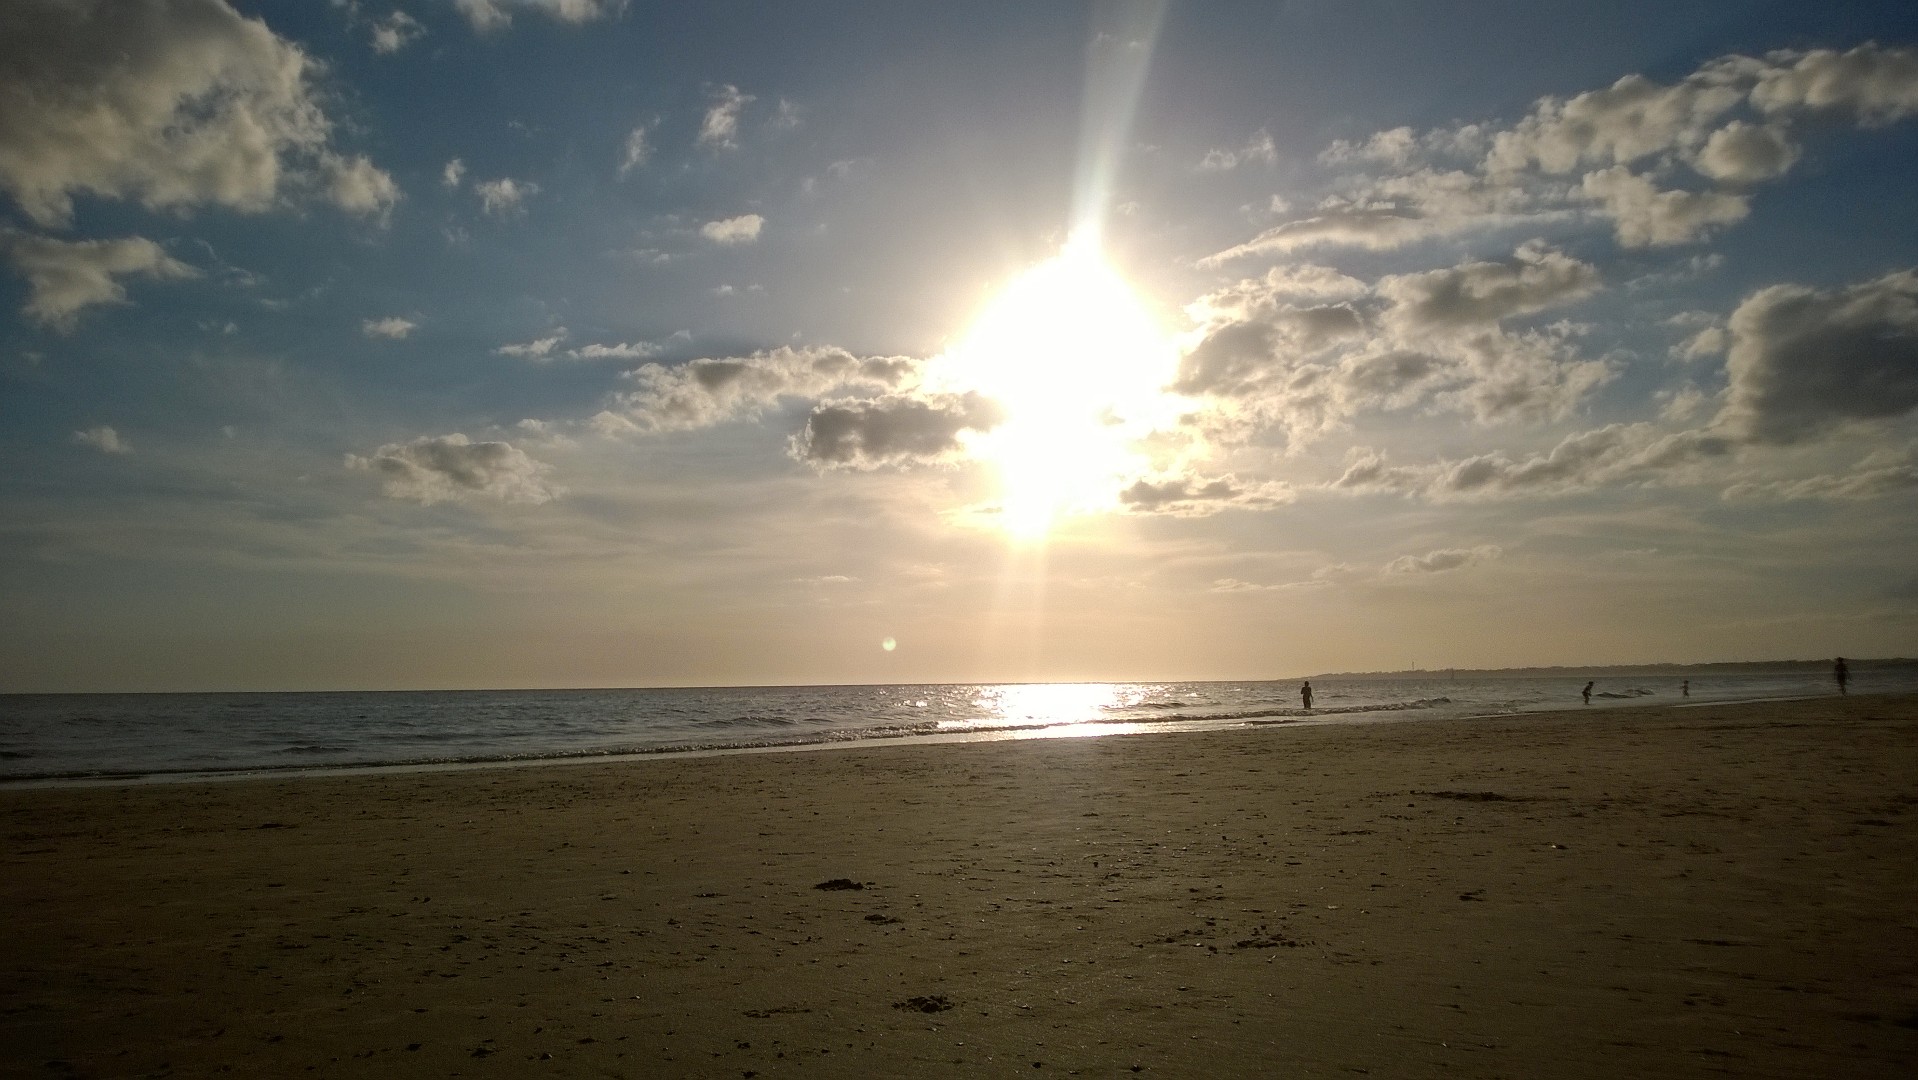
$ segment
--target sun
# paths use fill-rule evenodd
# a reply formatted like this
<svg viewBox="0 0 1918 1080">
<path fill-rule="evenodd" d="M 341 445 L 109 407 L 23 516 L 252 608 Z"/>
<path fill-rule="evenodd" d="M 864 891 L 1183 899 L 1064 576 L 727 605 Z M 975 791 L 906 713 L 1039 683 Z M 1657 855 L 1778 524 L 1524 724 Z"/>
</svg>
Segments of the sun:
<svg viewBox="0 0 1918 1080">
<path fill-rule="evenodd" d="M 973 443 L 973 453 L 993 463 L 1000 473 L 1002 527 L 1016 537 L 1041 538 L 1064 516 L 1111 510 L 1124 480 L 1142 473 L 1145 464 L 1134 444 L 1162 417 L 1163 389 L 1176 373 L 1177 349 L 1150 309 L 1091 243 L 1074 243 L 1057 256 L 1017 276 L 986 308 L 960 343 L 945 356 L 953 382 L 993 398 L 1004 409 L 1005 422 Z"/>
</svg>

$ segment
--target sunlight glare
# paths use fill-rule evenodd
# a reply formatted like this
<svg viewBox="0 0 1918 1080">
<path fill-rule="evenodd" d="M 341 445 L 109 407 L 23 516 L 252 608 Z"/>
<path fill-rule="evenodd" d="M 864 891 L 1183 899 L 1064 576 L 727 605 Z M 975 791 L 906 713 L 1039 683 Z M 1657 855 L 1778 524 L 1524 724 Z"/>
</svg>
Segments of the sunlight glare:
<svg viewBox="0 0 1918 1080">
<path fill-rule="evenodd" d="M 1173 377 L 1177 357 L 1173 342 L 1138 296 L 1089 242 L 1080 242 L 1016 278 L 985 310 L 962 343 L 948 355 L 957 381 L 996 400 L 1006 411 L 1005 423 L 976 442 L 975 451 L 997 464 L 1001 476 L 1003 528 L 1015 536 L 1041 538 L 1062 515 L 1112 509 L 1123 479 L 1141 472 L 1143 464 L 1131 444 L 1155 422 L 1161 388 Z"/>
</svg>

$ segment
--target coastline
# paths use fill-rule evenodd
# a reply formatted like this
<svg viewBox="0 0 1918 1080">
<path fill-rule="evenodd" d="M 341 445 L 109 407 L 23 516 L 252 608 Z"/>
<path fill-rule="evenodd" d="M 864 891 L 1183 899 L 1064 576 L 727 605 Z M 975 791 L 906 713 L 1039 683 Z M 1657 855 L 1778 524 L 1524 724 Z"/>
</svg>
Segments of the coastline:
<svg viewBox="0 0 1918 1080">
<path fill-rule="evenodd" d="M 1009 718 L 978 715 L 914 724 L 841 725 L 810 719 L 805 732 L 762 732 L 755 736 L 715 740 L 709 729 L 660 734 L 640 725 L 621 735 L 602 735 L 611 744 L 555 749 L 531 727 L 506 737 L 518 745 L 448 755 L 397 756 L 364 741 L 368 733 L 381 742 L 384 732 L 360 722 L 361 751 L 380 756 L 357 757 L 349 745 L 338 745 L 340 714 L 313 716 L 307 725 L 279 730 L 277 752 L 260 753 L 261 734 L 240 725 L 213 737 L 251 745 L 253 760 L 234 764 L 187 763 L 208 756 L 210 730 L 190 707 L 176 715 L 142 717 L 143 724 L 162 728 L 136 741 L 164 743 L 169 724 L 192 728 L 200 741 L 196 745 L 145 750 L 150 765 L 69 763 L 46 772 L 20 771 L 18 761 L 105 754 L 108 761 L 126 754 L 97 744 L 87 747 L 37 746 L 29 733 L 78 723 L 85 732 L 97 719 L 85 711 L 10 718 L 16 729 L 13 769 L 0 773 L 0 790 L 214 782 L 581 764 L 906 745 L 932 745 L 1040 738 L 1078 738 L 1331 723 L 1359 724 L 1476 719 L 1550 712 L 1792 700 L 1825 696 L 1802 686 L 1753 688 L 1676 702 L 1642 688 L 1596 694 L 1594 701 L 1573 709 L 1559 701 L 1523 700 L 1457 702 L 1425 683 L 1429 695 L 1355 703 L 1333 691 L 1318 709 L 1274 704 L 1269 695 L 1256 708 L 1220 708 L 1220 701 L 1170 706 L 1155 702 L 1129 714 L 1087 719 L 1068 701 L 1056 714 Z M 1232 684 L 1087 684 L 1099 691 L 1115 687 L 1194 688 Z M 458 738 L 485 733 L 435 719 L 434 727 Z M 1290 684 L 1250 684 L 1287 698 L 1294 690 Z M 334 754 L 334 760 L 287 761 L 285 755 L 305 757 L 318 751 Z M 706 723 L 728 726 L 760 719 L 714 717 Z M 924 688 L 875 686 L 858 690 L 907 693 Z M 178 695 L 198 701 L 254 695 Z M 1004 689 L 952 683 L 943 690 Z M 386 717 L 400 725 L 417 725 L 418 717 Z M 1918 692 L 1918 683 L 1876 692 Z M 517 692 L 461 691 L 495 698 Z M 734 693 L 736 688 L 707 688 L 694 693 Z M 116 695 L 133 701 L 151 695 Z M 777 693 L 806 688 L 769 688 Z"/>
<path fill-rule="evenodd" d="M 1918 925 L 1918 695 L 1681 705 L 1181 732 L 1177 738 L 1018 739 L 831 747 L 833 754 L 740 753 L 468 768 L 133 785 L 0 788 L 9 841 L 2 891 L 18 943 L 0 1000 L 0 1071 L 119 1075 L 154 1072 L 339 1073 L 698 1075 L 966 1075 L 984 1072 L 1192 1075 L 1689 1075 L 1898 1076 L 1918 1053 Z"/>
</svg>

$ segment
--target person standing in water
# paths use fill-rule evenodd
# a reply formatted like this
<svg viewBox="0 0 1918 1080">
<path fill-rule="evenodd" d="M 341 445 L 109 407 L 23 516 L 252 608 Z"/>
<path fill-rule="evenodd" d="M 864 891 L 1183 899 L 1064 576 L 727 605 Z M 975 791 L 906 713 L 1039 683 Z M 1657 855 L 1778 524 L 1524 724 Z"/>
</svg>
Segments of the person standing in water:
<svg viewBox="0 0 1918 1080">
<path fill-rule="evenodd" d="M 1682 696 L 1688 698 L 1689 696 L 1689 680 L 1684 680 L 1681 685 L 1681 692 Z"/>
<path fill-rule="evenodd" d="M 1313 695 L 1313 691 L 1309 681 L 1305 681 L 1302 685 L 1300 690 L 1304 709 L 1308 711 L 1312 710 Z"/>
<path fill-rule="evenodd" d="M 1589 705 L 1591 698 L 1595 681 L 1588 681 L 1581 691 L 1583 699 L 1585 705 Z"/>
<path fill-rule="evenodd" d="M 1838 657 L 1835 662 L 1833 674 L 1841 696 L 1846 696 L 1849 672 L 1844 658 Z"/>
</svg>

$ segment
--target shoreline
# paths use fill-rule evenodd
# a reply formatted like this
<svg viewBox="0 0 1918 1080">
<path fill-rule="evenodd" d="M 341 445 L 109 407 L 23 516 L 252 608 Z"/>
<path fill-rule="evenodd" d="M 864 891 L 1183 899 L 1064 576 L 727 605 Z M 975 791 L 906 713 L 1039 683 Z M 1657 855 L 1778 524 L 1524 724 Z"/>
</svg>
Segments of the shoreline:
<svg viewBox="0 0 1918 1080">
<path fill-rule="evenodd" d="M 1051 724 L 1006 725 L 967 731 L 908 733 L 800 741 L 635 749 L 589 750 L 444 759 L 185 769 L 111 770 L 0 777 L 0 791 L 230 782 L 397 773 L 443 772 L 703 758 L 717 756 L 865 749 L 897 745 L 949 745 L 1056 738 L 1099 738 L 1348 723 L 1440 722 L 1650 708 L 1682 708 L 1820 699 L 1824 694 L 1718 698 L 1698 702 L 1656 699 L 1651 695 L 1610 696 L 1598 706 L 1548 707 L 1497 712 L 1430 714 L 1404 707 L 1334 707 L 1313 711 L 1278 709 L 1268 715 L 1242 713 Z"/>
<path fill-rule="evenodd" d="M 1918 695 L 1521 714 L 1470 721 L 1222 729 L 1174 739 L 1014 739 L 964 747 L 896 743 L 806 759 L 755 753 L 529 768 L 0 791 L 8 843 L 0 889 L 16 939 L 0 989 L 0 1073 L 179 1074 L 744 1076 L 1189 1075 L 1402 1076 L 1903 1076 L 1918 1045 Z"/>
</svg>

